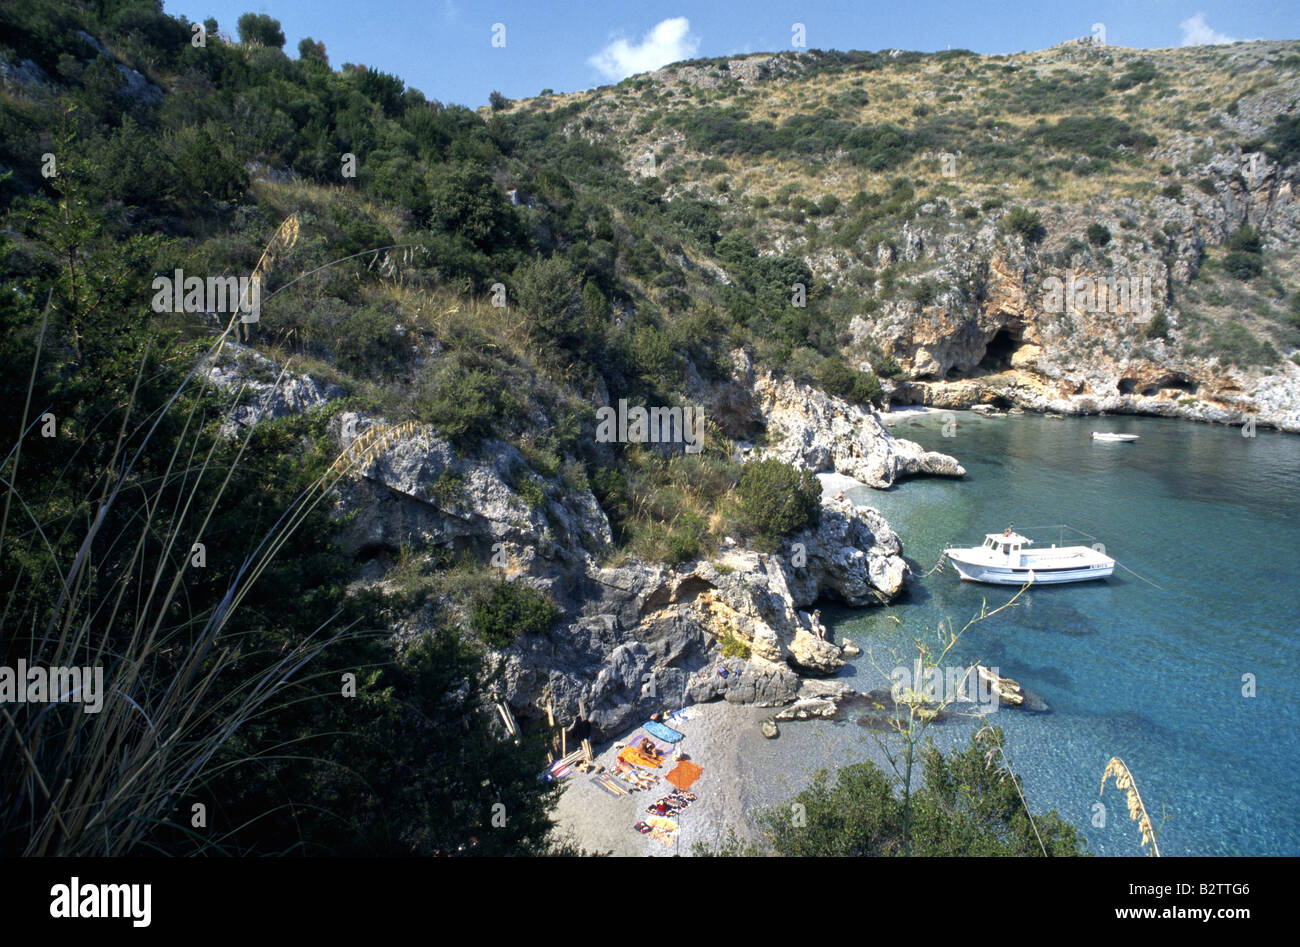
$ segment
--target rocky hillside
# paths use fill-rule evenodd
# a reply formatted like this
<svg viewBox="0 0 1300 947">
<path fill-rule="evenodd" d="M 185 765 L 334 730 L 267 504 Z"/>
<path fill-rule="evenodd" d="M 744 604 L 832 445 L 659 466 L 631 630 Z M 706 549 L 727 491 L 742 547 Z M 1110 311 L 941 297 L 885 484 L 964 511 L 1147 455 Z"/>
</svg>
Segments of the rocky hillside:
<svg viewBox="0 0 1300 947">
<path fill-rule="evenodd" d="M 507 115 L 562 114 L 565 133 L 619 150 L 628 174 L 639 178 L 684 218 L 708 221 L 712 258 L 680 261 L 722 283 L 734 281 L 735 244 L 750 243 L 760 255 L 794 255 L 806 263 L 839 330 L 838 346 L 856 365 L 886 377 L 890 401 L 956 407 L 982 403 L 1070 413 L 1133 412 L 1237 423 L 1249 419 L 1300 432 L 1300 209 L 1295 196 L 1300 173 L 1300 43 L 1259 42 L 1168 50 L 1136 50 L 1072 43 L 1038 52 L 986 57 L 959 51 L 930 56 L 908 53 L 783 53 L 678 64 L 595 91 L 515 102 Z"/>
<path fill-rule="evenodd" d="M 300 799 L 379 799 L 352 814 L 377 813 L 424 778 L 453 781 L 411 804 L 445 811 L 445 834 L 404 848 L 437 851 L 478 844 L 455 755 L 471 744 L 499 761 L 498 786 L 536 793 L 531 748 L 496 739 L 496 701 L 537 720 L 543 706 L 610 736 L 654 710 L 712 698 L 780 705 L 837 691 L 824 681 L 847 657 L 815 617 L 819 598 L 863 606 L 897 597 L 909 580 L 902 541 L 876 511 L 824 495 L 817 475 L 838 474 L 884 490 L 906 476 L 963 476 L 960 460 L 891 436 L 876 411 L 883 403 L 994 404 L 1058 411 L 1138 411 L 1300 430 L 1300 276 L 1297 272 L 1300 45 L 1281 42 L 1147 53 L 1077 44 L 1021 55 L 805 52 L 686 63 L 590 92 L 468 109 L 440 102 L 376 67 L 331 64 L 323 44 L 305 37 L 291 57 L 280 24 L 264 13 L 241 16 L 237 33 L 168 16 L 156 0 L 101 4 L 25 0 L 0 7 L 0 376 L 17 482 L 42 484 L 20 505 L 35 524 L 0 555 L 6 587 L 25 587 L 21 613 L 46 621 L 48 589 L 80 562 L 102 568 L 78 614 L 113 616 L 105 654 L 151 642 L 109 598 L 155 572 L 116 542 L 145 522 L 150 557 L 178 565 L 186 609 L 154 609 L 178 644 L 119 663 L 163 665 L 120 690 L 143 707 L 170 701 L 173 655 L 206 655 L 186 637 L 213 616 L 256 641 L 255 660 L 289 661 L 336 620 L 350 629 L 325 644 L 323 671 L 249 740 L 271 748 L 304 734 L 367 733 L 365 747 L 399 745 L 414 775 L 376 757 L 358 785 L 329 786 L 359 755 L 344 742 L 324 749 L 330 779 L 304 769 Z M 245 812 L 284 811 L 284 772 L 218 768 L 213 798 L 246 797 Z M 258 319 L 249 322 L 212 288 L 237 277 L 258 288 Z M 207 458 L 240 489 L 191 477 L 181 458 Z M 337 708 L 337 675 L 356 675 L 368 699 Z M 249 675 L 233 645 L 223 681 L 222 694 Z M 44 412 L 40 438 L 20 426 L 34 405 Z"/>
<path fill-rule="evenodd" d="M 399 622 L 398 638 L 416 638 L 434 628 L 457 603 L 431 555 L 412 563 L 410 550 L 456 552 L 468 563 L 490 563 L 495 576 L 541 591 L 562 610 L 558 621 L 536 634 L 523 633 L 498 655 L 504 675 L 500 694 L 521 718 L 534 717 L 547 701 L 564 717 L 580 717 L 611 737 L 657 709 L 716 699 L 778 706 L 809 692 L 804 678 L 833 674 L 846 660 L 810 610 L 822 598 L 862 607 L 890 601 L 902 593 L 909 575 L 901 541 L 879 511 L 823 493 L 818 524 L 785 537 L 777 552 L 756 551 L 730 538 L 716 555 L 668 566 L 639 559 L 610 560 L 615 547 L 609 520 L 590 489 L 570 489 L 537 473 L 513 445 L 489 441 L 474 455 L 461 454 L 431 426 L 390 425 L 386 420 L 344 410 L 332 421 L 333 436 L 360 465 L 337 488 L 335 507 L 346 521 L 345 550 L 361 566 L 362 586 L 413 586 L 429 592 L 428 604 Z M 768 435 L 758 455 L 781 458 L 799 469 L 838 473 L 884 489 L 908 475 L 962 476 L 966 472 L 954 459 L 891 435 L 874 412 L 789 381 L 777 383 L 737 351 L 732 377 L 696 391 L 709 410 Z M 252 350 L 232 344 L 204 368 L 208 378 L 240 401 L 225 432 L 230 437 L 266 421 L 319 410 L 342 394 L 306 376 L 289 374 Z"/>
</svg>

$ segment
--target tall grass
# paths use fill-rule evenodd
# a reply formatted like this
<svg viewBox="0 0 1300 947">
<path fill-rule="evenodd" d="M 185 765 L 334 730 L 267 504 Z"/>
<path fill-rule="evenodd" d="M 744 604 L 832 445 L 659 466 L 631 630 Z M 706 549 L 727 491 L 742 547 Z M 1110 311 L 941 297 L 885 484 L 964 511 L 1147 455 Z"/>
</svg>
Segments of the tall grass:
<svg viewBox="0 0 1300 947">
<path fill-rule="evenodd" d="M 286 644 L 250 677 L 234 670 L 249 658 L 230 623 L 251 589 L 333 484 L 356 460 L 349 455 L 299 493 L 235 570 L 215 607 L 194 615 L 185 590 L 197 544 L 202 542 L 253 434 L 250 426 L 230 464 L 215 464 L 216 440 L 204 450 L 202 397 L 181 401 L 186 391 L 204 393 L 210 383 L 200 369 L 239 327 L 238 313 L 155 414 L 140 418 L 136 400 L 147 359 L 142 360 L 110 461 L 86 498 L 94 514 L 69 562 L 24 499 L 49 485 L 18 480 L 23 438 L 34 434 L 41 414 L 31 404 L 48 323 L 48 305 L 36 346 L 20 437 L 0 464 L 4 494 L 0 547 L 19 529 L 44 552 L 19 564 L 0 619 L 0 653 L 8 666 L 21 657 L 31 666 L 103 666 L 104 701 L 100 713 L 86 713 L 78 703 L 0 705 L 0 772 L 5 780 L 0 802 L 0 850 L 25 855 L 120 855 L 146 850 L 151 834 L 168 825 L 192 838 L 195 851 L 221 849 L 215 837 L 191 831 L 186 801 L 192 791 L 232 761 L 218 756 L 245 724 L 274 708 L 276 695 L 330 643 L 323 626 Z M 180 427 L 160 475 L 142 475 L 141 457 L 158 447 L 163 420 Z M 259 262 L 258 277 L 264 276 L 292 230 L 287 220 Z M 110 521 L 130 524 L 113 535 L 103 534 Z"/>
</svg>

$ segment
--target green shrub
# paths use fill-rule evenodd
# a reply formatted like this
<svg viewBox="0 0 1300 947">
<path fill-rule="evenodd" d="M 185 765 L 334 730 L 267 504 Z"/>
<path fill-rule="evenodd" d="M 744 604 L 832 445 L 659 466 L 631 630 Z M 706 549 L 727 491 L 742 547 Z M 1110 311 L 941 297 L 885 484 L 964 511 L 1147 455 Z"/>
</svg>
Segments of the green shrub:
<svg viewBox="0 0 1300 947">
<path fill-rule="evenodd" d="M 990 747 L 977 733 L 966 746 L 943 753 L 930 742 L 923 747 L 924 783 L 912 788 L 908 806 L 898 788 L 899 778 L 870 762 L 847 765 L 832 774 L 824 769 L 815 774 L 810 786 L 786 802 L 760 812 L 755 819 L 756 841 L 747 843 L 733 834 L 716 850 L 699 843 L 693 855 L 757 855 L 867 857 L 911 855 L 916 856 L 1077 856 L 1088 854 L 1082 834 L 1054 810 L 1029 815 L 1015 779 L 1007 779 L 1005 768 L 990 764 Z M 790 813 L 795 802 L 807 818 L 792 824 Z M 999 729 L 989 741 L 999 746 L 1003 738 Z"/>
<path fill-rule="evenodd" d="M 1263 251 L 1260 239 L 1254 228 L 1246 224 L 1238 228 L 1230 237 L 1227 244 L 1229 250 L 1252 254 L 1259 254 Z"/>
<path fill-rule="evenodd" d="M 1245 281 L 1258 276 L 1263 272 L 1263 265 L 1259 255 L 1247 252 L 1234 250 L 1228 253 L 1223 262 L 1224 269 L 1231 275 L 1239 280 Z"/>
<path fill-rule="evenodd" d="M 751 657 L 751 646 L 728 628 L 720 640 L 721 646 L 721 657 L 725 658 L 736 657 L 747 660 Z"/>
<path fill-rule="evenodd" d="M 1159 74 L 1156 68 L 1149 60 L 1138 60 L 1129 65 L 1126 71 L 1115 80 L 1115 88 L 1122 91 L 1152 80 Z"/>
<path fill-rule="evenodd" d="M 1087 227 L 1085 235 L 1089 243 L 1095 247 L 1102 247 L 1109 243 L 1111 239 L 1111 234 L 1108 228 L 1099 223 L 1093 222 Z"/>
<path fill-rule="evenodd" d="M 408 343 L 405 337 L 397 332 L 395 314 L 375 306 L 365 306 L 355 310 L 338 324 L 333 342 L 337 366 L 355 376 L 391 375 L 401 366 L 407 353 Z"/>
<path fill-rule="evenodd" d="M 1121 149 L 1137 152 L 1148 151 L 1158 143 L 1152 135 L 1137 130 L 1122 120 L 1110 117 L 1065 116 L 1054 125 L 1043 125 L 1030 130 L 1026 136 L 1029 141 L 1037 140 L 1047 147 L 1074 155 L 1085 155 L 1099 159 L 1116 158 L 1122 155 Z"/>
<path fill-rule="evenodd" d="M 1158 310 L 1147 326 L 1144 334 L 1147 339 L 1154 339 L 1167 337 L 1169 329 L 1169 324 L 1167 316 L 1163 310 Z"/>
<path fill-rule="evenodd" d="M 1275 364 L 1280 356 L 1270 343 L 1260 341 L 1241 323 L 1234 321 L 1211 324 L 1202 344 L 1193 349 L 1194 354 L 1206 357 L 1217 357 L 1225 364 L 1230 363 L 1244 367 Z"/>
<path fill-rule="evenodd" d="M 529 586 L 516 582 L 501 582 L 494 586 L 489 596 L 475 605 L 471 618 L 471 628 L 486 644 L 498 649 L 508 647 L 520 635 L 539 635 L 547 633 L 564 612 L 547 596 Z"/>
<path fill-rule="evenodd" d="M 1004 223 L 1008 230 L 1019 235 L 1027 244 L 1038 244 L 1046 237 L 1046 231 L 1039 214 L 1020 207 L 1015 207 L 1007 214 Z"/>
<path fill-rule="evenodd" d="M 499 376 L 481 369 L 468 367 L 458 360 L 449 360 L 431 380 L 432 391 L 426 391 L 417 396 L 415 405 L 418 416 L 430 423 L 459 449 L 468 449 L 487 437 L 502 435 L 503 419 L 512 401 L 505 393 Z"/>
<path fill-rule="evenodd" d="M 489 252 L 513 247 L 518 239 L 518 224 L 508 204 L 488 173 L 482 168 L 467 164 L 442 167 L 429 175 L 430 229 L 463 236 L 481 250 Z"/>
<path fill-rule="evenodd" d="M 854 403 L 879 405 L 882 394 L 881 387 L 878 380 L 874 374 L 856 369 L 850 366 L 841 358 L 833 356 L 825 359 L 818 370 L 818 382 L 825 391 Z"/>
<path fill-rule="evenodd" d="M 1293 164 L 1300 156 L 1300 114 L 1280 116 L 1267 136 L 1265 150 L 1272 159 L 1284 167 Z"/>
<path fill-rule="evenodd" d="M 668 552 L 665 562 L 675 567 L 698 558 L 701 552 L 704 538 L 707 533 L 707 524 L 698 514 L 686 512 L 677 517 L 667 538 Z"/>
<path fill-rule="evenodd" d="M 748 529 L 768 548 L 774 548 L 782 536 L 816 525 L 820 520 L 821 485 L 812 471 L 802 471 L 776 458 L 769 458 L 744 465 L 737 489 L 740 513 Z"/>
<path fill-rule="evenodd" d="M 253 44 L 279 49 L 284 46 L 286 39 L 279 21 L 265 14 L 243 13 L 237 20 L 237 29 L 242 43 Z"/>
</svg>

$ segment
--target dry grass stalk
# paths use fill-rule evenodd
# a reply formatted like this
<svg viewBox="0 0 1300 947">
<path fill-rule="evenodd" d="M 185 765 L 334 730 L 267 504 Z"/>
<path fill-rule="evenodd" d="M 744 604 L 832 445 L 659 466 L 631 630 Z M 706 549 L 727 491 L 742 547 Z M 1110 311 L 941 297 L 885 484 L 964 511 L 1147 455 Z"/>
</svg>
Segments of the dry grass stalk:
<svg viewBox="0 0 1300 947">
<path fill-rule="evenodd" d="M 1150 854 L 1156 857 L 1160 855 L 1153 826 L 1130 770 L 1119 757 L 1110 758 L 1103 774 L 1099 796 L 1104 792 L 1107 782 L 1113 775 L 1116 788 L 1125 792 L 1130 819 L 1138 822 L 1141 835 L 1141 846 L 1145 847 L 1149 842 L 1153 848 Z"/>
</svg>

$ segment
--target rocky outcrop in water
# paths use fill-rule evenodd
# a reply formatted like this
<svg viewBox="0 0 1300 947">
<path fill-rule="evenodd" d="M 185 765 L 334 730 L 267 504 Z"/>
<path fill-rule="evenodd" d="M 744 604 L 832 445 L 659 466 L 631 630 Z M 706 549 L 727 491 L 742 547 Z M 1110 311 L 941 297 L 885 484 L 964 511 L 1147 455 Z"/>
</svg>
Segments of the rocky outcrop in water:
<svg viewBox="0 0 1300 947">
<path fill-rule="evenodd" d="M 705 408 L 706 416 L 731 438 L 746 441 L 763 434 L 766 442 L 760 453 L 815 472 L 834 471 L 876 488 L 888 487 L 903 477 L 917 475 L 964 476 L 965 470 L 954 458 L 891 435 L 872 408 L 850 403 L 792 379 L 778 377 L 766 370 L 756 369 L 746 352 L 734 352 L 732 378 L 709 386 L 696 376 L 692 385 L 692 397 Z"/>
</svg>

